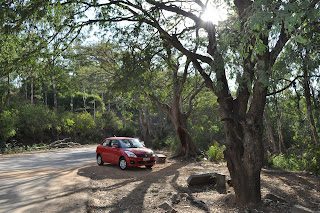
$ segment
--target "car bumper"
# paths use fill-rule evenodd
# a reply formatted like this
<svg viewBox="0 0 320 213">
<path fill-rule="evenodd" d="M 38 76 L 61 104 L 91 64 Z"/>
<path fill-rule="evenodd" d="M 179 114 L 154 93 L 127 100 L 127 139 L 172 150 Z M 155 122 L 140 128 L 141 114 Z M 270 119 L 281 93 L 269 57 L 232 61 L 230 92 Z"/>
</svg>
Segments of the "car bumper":
<svg viewBox="0 0 320 213">
<path fill-rule="evenodd" d="M 145 158 L 139 157 L 135 158 L 129 157 L 127 160 L 127 166 L 133 167 L 144 166 L 155 165 L 155 157 L 149 157 Z"/>
</svg>

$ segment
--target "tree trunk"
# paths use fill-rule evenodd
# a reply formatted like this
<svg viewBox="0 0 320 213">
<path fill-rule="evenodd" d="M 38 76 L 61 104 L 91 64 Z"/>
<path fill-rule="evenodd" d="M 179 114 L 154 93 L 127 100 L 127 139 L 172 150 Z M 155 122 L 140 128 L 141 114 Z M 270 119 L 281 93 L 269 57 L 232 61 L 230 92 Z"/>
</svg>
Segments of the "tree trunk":
<svg viewBox="0 0 320 213">
<path fill-rule="evenodd" d="M 56 80 L 54 74 L 52 77 L 52 84 L 53 92 L 54 106 L 54 112 L 56 113 L 58 108 L 57 97 L 56 84 Z"/>
<path fill-rule="evenodd" d="M 82 92 L 83 96 L 83 101 L 84 107 L 84 111 L 86 111 L 86 96 L 85 87 L 83 90 L 83 94 Z"/>
<path fill-rule="evenodd" d="M 10 86 L 10 76 L 8 73 L 7 80 L 7 93 L 5 101 L 3 106 L 5 106 L 2 108 L 6 109 L 4 108 L 8 107 L 10 99 L 10 95 L 11 91 Z"/>
<path fill-rule="evenodd" d="M 173 156 L 173 158 L 178 157 L 183 157 L 187 159 L 193 158 L 197 158 L 197 156 L 201 154 L 201 153 L 197 147 L 195 146 L 191 136 L 186 127 L 186 121 L 183 120 L 185 119 L 177 118 L 175 119 L 174 120 L 174 124 L 176 133 L 178 136 L 180 144 L 178 152 Z"/>
<path fill-rule="evenodd" d="M 25 80 L 25 99 L 28 100 L 28 92 L 27 81 L 27 77 Z"/>
<path fill-rule="evenodd" d="M 276 116 L 277 121 L 278 135 L 278 139 L 279 153 L 282 153 L 286 151 L 286 147 L 285 147 L 283 134 L 282 125 L 281 114 L 278 107 L 278 101 L 275 93 L 274 97 L 274 101 Z"/>
<path fill-rule="evenodd" d="M 31 76 L 31 94 L 30 101 L 31 99 L 31 104 L 34 104 L 34 90 L 33 79 Z"/>
<path fill-rule="evenodd" d="M 149 130 L 149 126 L 147 124 L 146 117 L 146 113 L 144 113 L 144 111 L 140 106 L 139 108 L 139 118 L 140 124 L 142 128 L 142 132 L 144 143 L 147 147 L 151 147 L 152 145 L 152 143 Z"/>
<path fill-rule="evenodd" d="M 310 126 L 312 134 L 312 137 L 316 145 L 317 144 L 318 146 L 319 142 L 319 139 L 316 128 L 315 123 L 313 118 L 312 109 L 311 99 L 310 90 L 310 86 L 308 74 L 306 67 L 304 70 L 304 85 L 303 83 L 304 89 L 304 94 L 306 99 L 307 109 L 307 113 Z"/>
<path fill-rule="evenodd" d="M 69 95 L 71 96 L 70 105 L 70 110 L 72 114 L 74 112 L 73 99 L 73 94 Z"/>
<path fill-rule="evenodd" d="M 273 153 L 277 153 L 278 152 L 275 139 L 273 133 L 272 127 L 270 125 L 269 118 L 266 108 L 264 112 L 265 123 L 266 125 L 265 124 L 267 131 L 268 138 L 271 148 L 272 146 L 271 150 L 272 148 Z"/>
<path fill-rule="evenodd" d="M 94 120 L 96 123 L 96 106 L 95 95 L 94 98 Z"/>
<path fill-rule="evenodd" d="M 225 117 L 227 111 L 220 113 L 224 122 L 224 127 L 226 136 L 227 148 L 224 154 L 230 174 L 235 192 L 236 202 L 243 205 L 252 204 L 257 204 L 261 201 L 260 180 L 260 174 L 264 161 L 264 148 L 262 143 L 263 129 L 263 108 L 264 104 L 261 99 L 261 104 L 260 109 L 246 115 L 244 119 L 234 119 L 241 116 L 233 114 L 233 117 Z M 220 102 L 221 109 L 226 109 L 226 105 Z M 234 104 L 232 108 L 236 108 Z"/>
<path fill-rule="evenodd" d="M 171 110 L 169 111 L 169 115 L 174 125 L 176 133 L 179 139 L 180 145 L 178 152 L 173 156 L 173 158 L 178 157 L 183 157 L 187 159 L 192 158 L 197 158 L 197 156 L 201 154 L 201 153 L 197 147 L 195 146 L 191 136 L 187 128 L 187 124 L 188 114 L 184 113 L 181 113 L 181 109 L 180 102 L 181 101 L 180 96 L 178 93 L 174 93 Z"/>
<path fill-rule="evenodd" d="M 299 124 L 303 119 L 303 114 L 300 108 L 300 102 L 301 98 L 300 95 L 297 90 L 295 84 L 294 85 L 293 84 L 296 95 L 295 101 L 296 103 L 296 107 L 298 111 L 299 120 Z"/>
<path fill-rule="evenodd" d="M 316 123 L 316 127 L 319 131 L 320 127 L 320 120 L 319 109 L 320 111 L 319 106 L 319 104 L 317 98 L 316 99 L 314 89 L 312 86 L 311 88 L 313 103 L 315 109 L 314 113 L 315 111 L 315 120 L 317 121 Z"/>
</svg>

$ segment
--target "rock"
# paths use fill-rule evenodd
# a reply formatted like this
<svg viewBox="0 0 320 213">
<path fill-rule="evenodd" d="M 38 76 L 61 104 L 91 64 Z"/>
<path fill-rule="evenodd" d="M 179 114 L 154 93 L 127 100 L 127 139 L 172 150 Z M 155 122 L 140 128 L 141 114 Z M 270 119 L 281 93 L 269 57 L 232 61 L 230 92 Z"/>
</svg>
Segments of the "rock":
<svg viewBox="0 0 320 213">
<path fill-rule="evenodd" d="M 169 211 L 173 209 L 169 204 L 165 202 L 165 203 L 162 204 L 158 207 L 163 209 Z"/>
<path fill-rule="evenodd" d="M 198 185 L 212 184 L 216 186 L 217 191 L 220 193 L 226 193 L 226 184 L 225 175 L 223 175 L 216 173 L 208 173 L 206 174 L 198 174 L 189 176 L 189 177 L 187 180 L 187 182 L 189 186 Z"/>
<path fill-rule="evenodd" d="M 201 200 L 196 200 L 192 197 L 190 196 L 185 200 L 189 201 L 190 204 L 195 206 L 201 209 L 206 211 L 207 209 L 208 211 L 208 208 L 205 202 Z"/>
<path fill-rule="evenodd" d="M 216 179 L 213 173 L 208 173 L 206 174 L 200 174 L 190 175 L 188 179 L 187 180 L 188 185 L 192 185 L 207 184 L 216 184 Z"/>
<path fill-rule="evenodd" d="M 268 194 L 264 197 L 266 198 L 264 199 L 271 200 L 274 202 L 286 203 L 287 202 L 283 199 L 272 194 Z"/>
<path fill-rule="evenodd" d="M 171 201 L 172 199 L 172 204 L 175 205 L 173 204 L 177 204 L 182 200 L 179 199 L 177 194 L 175 194 L 173 195 Z"/>
<path fill-rule="evenodd" d="M 291 212 L 294 213 L 313 213 L 315 212 L 307 208 L 300 205 L 294 205 Z"/>
</svg>

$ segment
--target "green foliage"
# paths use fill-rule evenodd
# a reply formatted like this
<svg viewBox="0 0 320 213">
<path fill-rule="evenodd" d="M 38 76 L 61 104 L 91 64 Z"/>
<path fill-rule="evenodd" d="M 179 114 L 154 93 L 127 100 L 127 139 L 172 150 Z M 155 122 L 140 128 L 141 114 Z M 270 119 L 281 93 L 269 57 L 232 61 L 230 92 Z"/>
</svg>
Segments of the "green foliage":
<svg viewBox="0 0 320 213">
<path fill-rule="evenodd" d="M 117 132 L 121 129 L 123 128 L 123 124 L 121 120 L 116 116 L 115 112 L 111 111 L 107 111 L 102 115 L 104 120 L 105 120 L 105 129 L 108 129 L 112 133 Z"/>
<path fill-rule="evenodd" d="M 276 168 L 288 170 L 303 171 L 307 171 L 312 173 L 316 175 L 320 174 L 320 149 L 318 146 L 314 145 L 309 145 L 303 150 L 299 149 L 298 147 L 295 149 L 291 150 L 291 153 L 276 155 L 274 156 L 270 155 L 268 159 L 269 164 L 273 167 Z"/>
<path fill-rule="evenodd" d="M 224 159 L 224 155 L 223 152 L 224 152 L 226 148 L 225 145 L 223 145 L 221 146 L 218 142 L 214 142 L 214 145 L 212 146 L 210 146 L 209 150 L 206 151 L 206 153 L 211 161 L 219 161 Z"/>
<path fill-rule="evenodd" d="M 204 90 L 202 93 L 198 94 L 196 101 L 198 102 L 197 106 L 191 115 L 189 121 L 188 125 L 194 142 L 200 150 L 204 150 L 208 149 L 210 143 L 214 140 L 219 141 L 224 138 L 223 127 L 222 123 L 220 120 L 218 109 L 218 104 L 214 95 L 209 90 Z"/>
<path fill-rule="evenodd" d="M 8 111 L 2 111 L 4 112 L 0 113 L 0 152 L 2 152 L 4 150 L 5 146 L 5 144 L 8 138 L 15 136 L 16 132 L 15 126 L 16 122 L 16 117 L 15 113 Z"/>
<path fill-rule="evenodd" d="M 0 132 L 1 138 L 4 142 L 5 141 L 9 138 L 14 136 L 16 133 L 15 127 L 16 121 L 16 116 L 14 112 L 6 111 L 2 111 L 4 112 L 0 113 Z"/>
<path fill-rule="evenodd" d="M 61 116 L 61 127 L 63 134 L 70 135 L 74 135 L 75 133 L 75 115 L 71 113 L 65 113 L 65 114 Z"/>
<path fill-rule="evenodd" d="M 38 141 L 42 142 L 44 138 L 44 132 L 47 131 L 51 131 L 53 127 L 55 124 L 56 118 L 54 113 L 46 107 L 44 106 L 38 105 L 27 104 L 20 106 L 18 110 L 18 119 L 17 123 L 18 133 L 21 136 L 28 137 L 32 139 L 34 140 L 32 141 Z"/>
<path fill-rule="evenodd" d="M 179 147 L 178 145 L 179 143 L 179 139 L 177 137 L 169 135 L 170 136 L 166 137 L 165 141 L 165 145 L 168 147 L 171 152 L 172 152 L 176 151 L 177 147 Z"/>
<path fill-rule="evenodd" d="M 93 116 L 91 114 L 87 112 L 82 112 L 84 113 L 80 113 L 76 114 L 74 124 L 74 128 L 76 135 L 81 136 L 90 136 L 94 135 L 92 133 L 96 126 Z"/>
</svg>

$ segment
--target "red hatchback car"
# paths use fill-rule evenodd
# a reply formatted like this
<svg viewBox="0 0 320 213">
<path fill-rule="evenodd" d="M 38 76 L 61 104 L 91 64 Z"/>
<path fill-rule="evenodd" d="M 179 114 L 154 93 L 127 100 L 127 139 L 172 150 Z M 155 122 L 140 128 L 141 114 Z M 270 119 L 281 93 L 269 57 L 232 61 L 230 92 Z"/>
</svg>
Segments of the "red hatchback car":
<svg viewBox="0 0 320 213">
<path fill-rule="evenodd" d="M 152 168 L 155 163 L 155 158 L 154 153 L 152 150 L 145 147 L 140 143 L 138 139 L 126 137 L 112 137 L 110 138 L 106 138 L 101 144 L 97 146 L 96 153 L 97 162 L 100 166 L 104 164 L 105 161 L 107 163 L 118 164 L 122 171 L 128 167 L 132 167 L 145 166 L 148 168 Z"/>
</svg>

